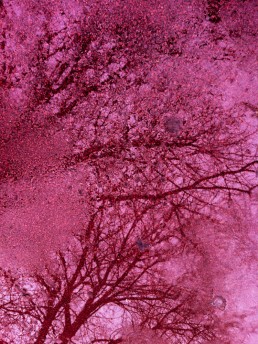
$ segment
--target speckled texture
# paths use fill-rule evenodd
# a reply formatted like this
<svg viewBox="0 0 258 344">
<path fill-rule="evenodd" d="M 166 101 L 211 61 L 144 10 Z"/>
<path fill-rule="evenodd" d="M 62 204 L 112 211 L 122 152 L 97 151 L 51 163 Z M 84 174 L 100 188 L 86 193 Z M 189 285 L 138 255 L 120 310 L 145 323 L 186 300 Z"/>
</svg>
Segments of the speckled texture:
<svg viewBox="0 0 258 344">
<path fill-rule="evenodd" d="M 257 1 L 218 0 L 76 1 L 2 0 L 0 4 L 0 240 L 0 264 L 16 276 L 16 285 L 1 269 L 0 327 L 4 329 L 0 334 L 7 343 L 66 343 L 74 336 L 74 343 L 91 343 L 98 338 L 108 338 L 110 343 L 144 343 L 151 337 L 158 343 L 190 343 L 205 343 L 256 344 L 258 288 L 255 275 L 257 267 L 257 190 L 257 121 L 258 115 L 257 92 Z M 175 285 L 175 293 L 168 296 L 170 308 L 182 303 L 177 315 L 185 326 L 181 332 L 176 327 L 177 318 L 168 316 L 158 324 L 157 308 L 153 307 L 153 321 L 148 319 L 151 310 L 135 303 L 134 298 L 147 297 L 142 285 L 123 295 L 123 305 L 133 305 L 137 310 L 136 329 L 121 323 L 121 302 L 113 303 L 105 296 L 102 309 L 92 317 L 85 313 L 76 323 L 76 316 L 71 323 L 58 313 L 59 325 L 54 322 L 55 334 L 48 329 L 44 321 L 52 316 L 51 309 L 62 299 L 61 311 L 67 305 L 78 313 L 83 299 L 90 310 L 104 294 L 108 285 L 102 285 L 101 273 L 111 261 L 115 262 L 112 278 L 119 276 L 134 256 L 136 260 L 142 255 L 143 259 L 126 278 L 127 284 L 153 259 L 159 257 L 152 273 L 154 284 L 149 286 L 164 301 L 161 286 Z M 66 289 L 71 272 L 79 264 L 81 252 L 73 238 L 83 233 L 79 244 L 87 246 L 88 253 L 84 258 L 89 267 L 85 284 L 81 291 Z M 29 315 L 31 322 L 24 321 L 20 314 L 17 321 L 5 314 L 4 301 L 16 292 L 12 307 L 19 313 L 20 306 L 36 303 L 36 310 L 45 309 L 47 313 L 38 320 Z M 29 273 L 31 299 L 21 291 Z M 159 339 L 166 321 L 171 321 L 173 329 Z M 63 260 L 54 254 L 62 251 L 70 268 L 63 272 Z M 49 264 L 58 278 L 54 281 L 43 264 Z M 98 329 L 97 333 L 85 336 L 88 327 Z M 35 273 L 46 278 L 49 290 Z M 219 296 L 225 302 L 216 307 Z M 63 281 L 57 293 L 58 279 Z M 124 239 L 130 227 L 133 232 Z M 68 244 L 73 253 L 65 251 Z"/>
</svg>

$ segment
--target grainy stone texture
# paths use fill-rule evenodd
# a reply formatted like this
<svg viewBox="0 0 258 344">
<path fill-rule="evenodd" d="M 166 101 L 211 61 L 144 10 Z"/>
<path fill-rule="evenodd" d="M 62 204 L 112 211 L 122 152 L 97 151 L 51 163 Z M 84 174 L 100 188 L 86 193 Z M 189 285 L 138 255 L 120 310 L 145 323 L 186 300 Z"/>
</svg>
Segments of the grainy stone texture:
<svg viewBox="0 0 258 344">
<path fill-rule="evenodd" d="M 103 251 L 116 261 L 116 277 L 132 257 L 140 255 L 161 256 L 155 271 L 164 285 L 168 283 L 184 290 L 184 301 L 178 296 L 183 305 L 180 317 L 187 319 L 183 335 L 177 328 L 161 339 L 159 343 L 188 343 L 197 332 L 195 343 L 256 343 L 258 288 L 256 280 L 257 262 L 257 191 L 249 192 L 257 182 L 257 113 L 258 109 L 257 98 L 257 4 L 255 0 L 123 1 L 66 1 L 2 0 L 0 4 L 0 226 L 0 265 L 17 271 L 22 285 L 25 271 L 34 276 L 28 288 L 33 295 L 29 305 L 40 299 L 42 309 L 59 298 L 54 293 L 58 281 L 49 280 L 49 291 L 45 294 L 44 283 L 35 274 L 35 269 L 42 274 L 45 262 L 53 265 L 57 277 L 60 270 L 53 252 L 65 250 L 68 243 L 88 226 L 102 231 L 95 238 L 96 246 L 89 255 L 89 266 L 108 264 L 104 259 Z M 57 335 L 44 336 L 44 321 L 25 322 L 24 335 L 18 338 L 11 321 L 0 312 L 0 328 L 6 328 L 3 338 L 9 343 L 50 343 L 55 339 L 67 344 L 70 329 L 75 329 L 65 317 L 65 328 L 57 327 Z M 149 313 L 140 306 L 138 322 L 142 321 L 148 329 L 136 329 L 148 341 L 151 328 L 158 337 L 165 323 L 154 323 L 148 318 Z M 3 304 L 10 288 L 27 301 L 29 291 L 16 288 L 3 272 L 8 285 L 1 295 Z M 91 305 L 97 300 L 89 277 L 84 295 Z M 133 302 L 134 295 L 148 295 L 137 288 L 126 296 L 125 304 Z M 76 264 L 79 250 L 75 244 L 74 255 L 68 254 L 68 261 Z M 125 233 L 130 226 L 135 229 L 124 248 Z M 103 222 L 90 224 L 96 209 Z M 69 292 L 64 287 L 63 304 L 70 305 Z M 100 334 L 109 338 L 112 326 L 106 325 Z M 80 293 L 76 289 L 75 305 L 80 309 Z M 74 340 L 80 344 L 84 332 L 79 330 Z M 147 266 L 146 260 L 135 267 L 136 273 Z M 120 314 L 118 310 L 104 308 L 104 313 Z M 120 336 L 111 338 L 109 343 L 119 343 Z M 135 334 L 124 343 L 137 342 Z M 95 285 L 101 276 L 93 273 Z M 201 330 L 194 327 L 199 322 L 203 326 Z M 130 327 L 120 333 L 132 333 Z M 19 326 L 23 326 L 24 319 L 19 318 Z"/>
</svg>

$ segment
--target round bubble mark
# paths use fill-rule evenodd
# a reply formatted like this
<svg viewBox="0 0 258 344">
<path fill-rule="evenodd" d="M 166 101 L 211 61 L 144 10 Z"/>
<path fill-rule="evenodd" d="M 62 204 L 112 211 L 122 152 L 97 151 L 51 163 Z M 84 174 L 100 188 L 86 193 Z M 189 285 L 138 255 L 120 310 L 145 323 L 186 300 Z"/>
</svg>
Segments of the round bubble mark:
<svg viewBox="0 0 258 344">
<path fill-rule="evenodd" d="M 213 307 L 218 309 L 220 310 L 224 310 L 226 306 L 226 302 L 225 298 L 224 298 L 221 296 L 215 296 L 212 300 L 211 304 L 212 304 Z"/>
</svg>

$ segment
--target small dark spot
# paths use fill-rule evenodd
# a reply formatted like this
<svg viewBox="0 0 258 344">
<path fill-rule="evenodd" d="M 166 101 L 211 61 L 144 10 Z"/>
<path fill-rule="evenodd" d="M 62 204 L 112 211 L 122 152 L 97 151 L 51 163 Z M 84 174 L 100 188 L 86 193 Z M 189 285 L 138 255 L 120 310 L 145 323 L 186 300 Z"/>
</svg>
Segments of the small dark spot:
<svg viewBox="0 0 258 344">
<path fill-rule="evenodd" d="M 98 91 L 98 87 L 96 85 L 93 85 L 86 87 L 83 92 L 84 94 L 84 96 L 86 96 L 90 94 L 92 92 L 96 92 Z"/>
<path fill-rule="evenodd" d="M 220 17 L 218 17 L 215 13 L 214 15 L 210 15 L 209 17 L 209 21 L 216 24 L 220 22 L 221 21 Z"/>
<path fill-rule="evenodd" d="M 149 243 L 148 245 L 145 241 L 144 243 L 139 237 L 136 242 L 137 245 L 140 251 L 142 252 L 148 249 L 149 247 Z"/>
<path fill-rule="evenodd" d="M 121 254 L 122 253 L 118 253 L 117 258 L 119 260 L 121 260 L 123 258 Z"/>
<path fill-rule="evenodd" d="M 220 15 L 219 17 L 219 12 L 221 7 L 220 0 L 208 0 L 208 9 L 207 7 L 209 21 L 216 24 L 217 22 L 218 24 L 221 20 Z"/>
<path fill-rule="evenodd" d="M 30 295 L 27 290 L 26 288 L 22 288 L 22 292 L 23 296 L 27 296 L 25 297 L 29 296 L 30 296 Z"/>
</svg>

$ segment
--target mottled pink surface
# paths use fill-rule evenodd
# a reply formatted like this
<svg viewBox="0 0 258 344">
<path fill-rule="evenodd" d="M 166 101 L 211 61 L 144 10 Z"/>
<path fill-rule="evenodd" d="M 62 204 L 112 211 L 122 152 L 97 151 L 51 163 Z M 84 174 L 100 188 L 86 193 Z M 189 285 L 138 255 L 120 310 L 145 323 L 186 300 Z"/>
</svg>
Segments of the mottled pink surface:
<svg viewBox="0 0 258 344">
<path fill-rule="evenodd" d="M 154 213 L 143 218 L 144 228 L 153 221 L 164 225 L 164 231 L 174 231 L 180 221 L 176 210 L 170 218 L 168 206 L 183 209 L 182 222 L 185 226 L 186 248 L 175 235 L 170 244 L 181 252 L 159 265 L 164 280 L 196 292 L 196 303 L 190 306 L 201 312 L 211 311 L 223 339 L 199 340 L 192 343 L 237 343 L 254 344 L 258 342 L 257 325 L 258 286 L 256 277 L 258 240 L 257 231 L 257 189 L 249 197 L 240 193 L 249 186 L 258 185 L 253 164 L 249 168 L 245 165 L 257 159 L 258 82 L 257 65 L 257 2 L 252 0 L 128 1 L 30 1 L 2 0 L 0 4 L 1 49 L 0 66 L 0 248 L 0 265 L 13 271 L 42 272 L 44 263 L 51 261 L 52 252 L 64 249 L 73 235 L 83 230 L 101 200 L 109 201 L 111 210 L 106 212 L 106 228 L 119 225 L 120 217 L 115 217 L 116 202 L 135 199 L 139 208 L 147 201 L 156 203 Z M 184 189 L 205 175 L 213 175 L 231 167 L 234 171 L 243 167 L 240 177 L 213 177 L 214 184 L 232 189 L 232 203 L 223 195 L 223 189 L 209 193 L 194 187 L 184 195 Z M 0 318 L 0 335 L 9 343 L 44 343 L 27 337 L 12 337 L 7 336 Z M 134 212 L 127 204 L 121 208 L 125 228 L 133 220 Z M 234 134 L 237 138 L 243 129 L 249 134 L 241 143 L 227 146 Z M 136 339 L 126 327 L 126 343 L 138 343 L 140 334 Z M 146 330 L 142 335 L 147 342 L 152 335 Z M 192 143 L 198 145 L 198 151 L 191 155 Z M 183 191 L 168 196 L 171 189 Z M 172 338 L 171 343 L 190 343 L 181 339 L 176 342 Z M 78 337 L 75 343 L 87 343 Z M 208 181 L 203 187 L 214 187 Z M 202 218 L 196 215 L 197 211 L 202 211 Z"/>
</svg>

